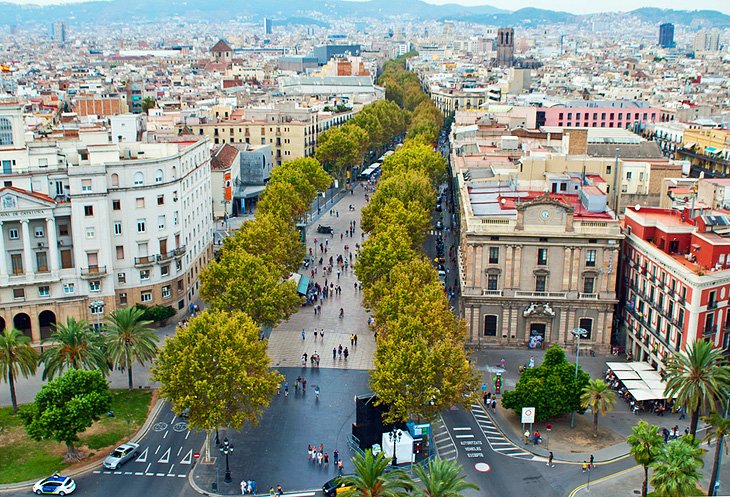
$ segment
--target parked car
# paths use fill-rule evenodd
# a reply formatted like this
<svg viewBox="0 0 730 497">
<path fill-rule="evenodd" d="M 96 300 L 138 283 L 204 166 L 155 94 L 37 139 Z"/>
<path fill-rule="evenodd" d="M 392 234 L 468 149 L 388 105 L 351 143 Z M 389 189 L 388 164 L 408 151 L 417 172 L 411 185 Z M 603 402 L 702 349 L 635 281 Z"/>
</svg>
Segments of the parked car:
<svg viewBox="0 0 730 497">
<path fill-rule="evenodd" d="M 317 229 L 317 233 L 329 234 L 333 234 L 334 233 L 334 229 L 330 226 L 324 225 L 318 225 Z"/>
<path fill-rule="evenodd" d="M 76 488 L 76 484 L 74 480 L 69 477 L 60 475 L 56 473 L 51 476 L 37 482 L 33 487 L 33 492 L 39 495 L 46 494 L 50 494 L 63 496 L 74 492 Z"/>
<path fill-rule="evenodd" d="M 328 481 L 323 485 L 322 490 L 326 497 L 334 497 L 342 493 L 351 489 L 352 487 L 340 482 L 341 477 L 338 476 Z"/>
<path fill-rule="evenodd" d="M 103 462 L 103 466 L 108 469 L 114 470 L 129 460 L 138 455 L 139 444 L 130 442 L 118 446 Z"/>
</svg>

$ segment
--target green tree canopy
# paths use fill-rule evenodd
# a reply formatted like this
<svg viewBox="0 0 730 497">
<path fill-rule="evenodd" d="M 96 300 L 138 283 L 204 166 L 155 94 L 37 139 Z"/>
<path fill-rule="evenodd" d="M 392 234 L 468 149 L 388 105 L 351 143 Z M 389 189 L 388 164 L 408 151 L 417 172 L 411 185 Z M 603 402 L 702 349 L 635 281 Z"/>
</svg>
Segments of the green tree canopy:
<svg viewBox="0 0 730 497">
<path fill-rule="evenodd" d="M 712 343 L 702 339 L 697 339 L 693 344 L 689 344 L 684 351 L 676 353 L 669 357 L 666 363 L 666 380 L 665 393 L 668 398 L 675 398 L 676 403 L 686 408 L 691 413 L 690 432 L 695 437 L 699 419 L 700 411 L 708 407 L 713 410 L 719 409 L 719 401 L 725 399 L 730 389 L 730 368 L 724 355 L 722 349 L 715 347 Z"/>
<path fill-rule="evenodd" d="M 648 474 L 649 468 L 658 458 L 663 448 L 664 442 L 657 425 L 650 425 L 645 421 L 641 420 L 637 425 L 632 428 L 632 434 L 626 439 L 630 447 L 630 452 L 637 463 L 643 467 L 644 471 L 644 477 L 642 487 L 642 497 L 646 497 L 647 495 L 649 477 Z"/>
<path fill-rule="evenodd" d="M 613 409 L 616 401 L 616 397 L 615 392 L 611 389 L 609 384 L 600 379 L 591 379 L 586 387 L 584 387 L 580 400 L 582 407 L 590 409 L 594 418 L 594 437 L 598 437 L 598 415 L 606 416 L 607 412 Z"/>
<path fill-rule="evenodd" d="M 332 127 L 320 134 L 317 147 L 315 154 L 316 158 L 326 170 L 330 171 L 334 176 L 340 180 L 340 188 L 344 187 L 344 180 L 346 171 L 354 165 L 359 165 L 362 159 L 362 155 L 359 155 L 361 145 L 355 141 L 355 136 L 340 127 Z"/>
<path fill-rule="evenodd" d="M 212 261 L 201 274 L 201 297 L 214 309 L 246 312 L 259 326 L 274 326 L 291 315 L 298 309 L 302 301 L 292 280 L 282 280 L 282 266 L 270 266 L 264 259 L 241 250 L 224 250 L 219 261 Z"/>
<path fill-rule="evenodd" d="M 279 181 L 267 185 L 257 205 L 257 216 L 265 214 L 270 214 L 278 217 L 290 223 L 294 223 L 298 218 L 306 213 L 312 203 L 309 203 L 300 195 L 295 186 L 288 182 Z"/>
<path fill-rule="evenodd" d="M 385 179 L 392 175 L 405 173 L 411 171 L 418 171 L 424 174 L 431 182 L 434 188 L 446 181 L 447 169 L 446 159 L 439 152 L 434 152 L 431 146 L 413 142 L 406 142 L 407 143 L 395 153 L 385 159 L 383 166 L 383 175 Z"/>
<path fill-rule="evenodd" d="M 421 483 L 423 487 L 422 491 L 415 493 L 420 497 L 463 497 L 464 490 L 480 490 L 476 484 L 466 481 L 466 477 L 462 473 L 462 468 L 457 462 L 444 459 L 437 458 L 429 460 L 428 466 L 418 465 L 413 465 L 413 472 L 416 477 Z"/>
<path fill-rule="evenodd" d="M 356 453 L 353 458 L 354 474 L 342 477 L 341 482 L 348 486 L 352 486 L 350 490 L 340 494 L 344 497 L 401 497 L 414 486 L 407 473 L 400 469 L 388 471 L 391 459 L 386 457 L 382 451 L 377 456 L 373 456 L 372 449 L 367 449 L 364 454 Z"/>
<path fill-rule="evenodd" d="M 15 380 L 20 376 L 26 378 L 35 373 L 37 367 L 38 355 L 36 351 L 30 344 L 30 338 L 26 336 L 20 331 L 14 328 L 5 328 L 0 335 L 0 368 L 4 381 L 8 382 L 11 396 L 11 402 L 13 409 L 13 413 L 17 412 L 18 408 L 15 386 Z"/>
<path fill-rule="evenodd" d="M 331 178 L 315 159 L 311 158 L 301 158 L 285 162 L 272 170 L 271 177 L 269 181 L 269 185 L 273 185 L 279 183 L 287 183 L 292 185 L 300 196 L 303 203 L 308 207 L 314 200 L 317 193 L 326 190 L 332 182 Z"/>
<path fill-rule="evenodd" d="M 40 356 L 40 361 L 44 364 L 43 379 L 51 379 L 68 369 L 97 369 L 105 374 L 109 371 L 109 367 L 102 336 L 91 328 L 86 320 L 77 320 L 72 317 L 68 317 L 65 323 L 57 323 L 51 335 L 45 342 L 47 344 Z"/>
<path fill-rule="evenodd" d="M 86 430 L 102 414 L 108 411 L 111 405 L 111 394 L 107 383 L 101 371 L 91 371 L 71 369 L 61 376 L 44 385 L 36 396 L 34 402 L 20 410 L 20 416 L 30 437 L 37 441 L 50 439 L 65 443 L 67 448 L 66 460 L 71 461 L 80 460 L 80 455 L 74 446 L 78 441 L 78 434 Z"/>
<path fill-rule="evenodd" d="M 398 265 L 386 276 L 368 288 L 364 288 L 364 302 L 372 309 L 379 308 L 381 299 L 392 298 L 396 300 L 394 311 L 388 311 L 392 304 L 383 304 L 384 309 L 380 312 L 385 316 L 393 316 L 408 303 L 412 294 L 419 289 L 439 283 L 438 276 L 432 265 L 424 258 L 417 258 L 403 262 Z"/>
<path fill-rule="evenodd" d="M 370 237 L 363 244 L 355 266 L 355 273 L 360 282 L 367 288 L 386 275 L 398 264 L 415 258 L 419 255 L 412 247 L 411 241 L 405 228 L 398 225 L 393 225 Z"/>
<path fill-rule="evenodd" d="M 564 350 L 556 344 L 546 350 L 544 362 L 538 367 L 525 370 L 521 375 L 513 391 L 506 391 L 503 396 L 502 405 L 509 409 L 513 409 L 517 415 L 521 414 L 522 407 L 534 407 L 536 412 L 536 421 L 542 421 L 574 411 L 582 411 L 580 397 L 589 380 L 589 375 L 579 368 L 578 379 L 575 379 L 575 366 L 567 361 Z"/>
<path fill-rule="evenodd" d="M 243 250 L 251 254 L 257 254 L 268 266 L 281 268 L 280 276 L 285 277 L 298 270 L 306 253 L 305 248 L 294 225 L 281 218 L 270 213 L 259 213 L 255 219 L 243 223 L 240 229 L 236 231 L 234 235 L 225 239 L 222 254 L 226 255 L 230 252 L 235 252 Z"/>
<path fill-rule="evenodd" d="M 405 173 L 392 175 L 381 180 L 368 205 L 362 209 L 362 228 L 367 232 L 373 231 L 377 219 L 381 217 L 381 211 L 391 198 L 397 198 L 410 209 L 416 209 L 429 213 L 433 212 L 436 203 L 435 196 L 436 192 L 429 179 L 422 173 L 418 171 L 410 171 Z"/>
<path fill-rule="evenodd" d="M 710 479 L 710 489 L 713 489 L 714 482 L 717 482 L 719 477 L 721 452 L 724 445 L 724 440 L 730 433 L 730 418 L 722 417 L 718 412 L 714 411 L 701 419 L 710 426 L 703 440 L 710 445 L 713 440 L 716 440 L 712 471 Z"/>
<path fill-rule="evenodd" d="M 267 354 L 267 340 L 259 340 L 259 327 L 247 314 L 236 311 L 206 310 L 188 322 L 187 326 L 178 328 L 176 334 L 165 342 L 159 354 L 152 371 L 153 380 L 161 383 L 160 395 L 172 404 L 173 410 L 178 414 L 189 408 L 189 424 L 191 428 L 204 430 L 208 433 L 220 426 L 228 426 L 238 431 L 247 423 L 257 424 L 264 411 L 268 406 L 282 378 L 276 371 L 270 369 L 270 360 Z"/>
<path fill-rule="evenodd" d="M 660 497 L 685 497 L 697 495 L 697 485 L 702 476 L 700 469 L 705 464 L 702 458 L 703 450 L 699 445 L 699 441 L 692 436 L 688 435 L 669 442 L 653 464 L 654 472 L 650 480 L 654 488 L 654 494 Z"/>
<path fill-rule="evenodd" d="M 402 226 L 406 230 L 411 241 L 414 249 L 422 247 L 424 241 L 427 233 L 431 226 L 431 216 L 425 211 L 420 208 L 420 204 L 412 202 L 406 205 L 400 198 L 391 198 L 386 200 L 384 204 L 380 204 L 379 210 L 372 209 L 368 211 L 367 207 L 363 212 L 363 217 L 361 223 L 363 230 L 370 233 L 375 234 L 386 229 L 395 224 Z"/>
<path fill-rule="evenodd" d="M 143 365 L 146 361 L 150 361 L 155 357 L 158 350 L 157 344 L 158 338 L 150 328 L 151 321 L 144 321 L 142 317 L 145 311 L 137 307 L 130 307 L 113 310 L 106 319 L 105 331 L 103 335 L 107 353 L 112 365 L 126 369 L 128 376 L 128 389 L 133 389 L 133 379 L 132 370 L 134 363 L 138 362 Z"/>
</svg>

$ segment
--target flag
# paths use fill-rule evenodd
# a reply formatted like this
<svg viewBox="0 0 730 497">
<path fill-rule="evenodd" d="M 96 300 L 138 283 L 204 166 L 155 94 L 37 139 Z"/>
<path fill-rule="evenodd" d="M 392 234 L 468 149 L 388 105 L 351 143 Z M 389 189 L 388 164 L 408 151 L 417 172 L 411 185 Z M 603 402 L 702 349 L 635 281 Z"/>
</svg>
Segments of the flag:
<svg viewBox="0 0 730 497">
<path fill-rule="evenodd" d="M 225 201 L 231 201 L 232 199 L 232 192 L 231 175 L 230 173 L 226 173 L 224 177 Z"/>
<path fill-rule="evenodd" d="M 0 71 L 5 72 L 10 72 L 10 67 L 7 65 L 0 65 Z"/>
</svg>

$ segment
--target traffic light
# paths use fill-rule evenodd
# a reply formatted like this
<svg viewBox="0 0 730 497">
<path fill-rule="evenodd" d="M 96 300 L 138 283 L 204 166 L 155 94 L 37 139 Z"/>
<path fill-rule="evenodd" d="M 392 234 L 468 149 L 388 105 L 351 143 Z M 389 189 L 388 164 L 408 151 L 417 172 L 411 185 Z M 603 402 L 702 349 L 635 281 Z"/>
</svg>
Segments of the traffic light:
<svg viewBox="0 0 730 497">
<path fill-rule="evenodd" d="M 495 378 L 495 392 L 496 394 L 500 394 L 501 392 L 501 387 L 502 381 L 501 374 L 497 374 Z"/>
</svg>

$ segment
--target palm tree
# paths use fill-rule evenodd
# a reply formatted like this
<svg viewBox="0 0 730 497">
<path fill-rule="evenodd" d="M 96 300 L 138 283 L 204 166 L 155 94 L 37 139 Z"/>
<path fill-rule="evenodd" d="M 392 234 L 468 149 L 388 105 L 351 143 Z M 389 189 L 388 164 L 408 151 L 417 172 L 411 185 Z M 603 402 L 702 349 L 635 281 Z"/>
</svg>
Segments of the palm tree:
<svg viewBox="0 0 730 497">
<path fill-rule="evenodd" d="M 462 497 L 462 491 L 469 489 L 480 490 L 476 484 L 466 481 L 464 477 L 461 473 L 462 468 L 458 463 L 451 461 L 438 458 L 429 461 L 427 469 L 420 465 L 414 465 L 413 468 L 414 475 L 423 483 L 424 489 L 417 491 L 415 495 L 421 497 Z"/>
<path fill-rule="evenodd" d="M 132 365 L 137 362 L 143 365 L 145 361 L 150 361 L 156 356 L 158 349 L 156 343 L 158 339 L 149 327 L 151 321 L 142 320 L 143 310 L 136 307 L 130 307 L 113 311 L 106 319 L 106 330 L 104 334 L 104 339 L 108 356 L 113 366 L 126 368 L 128 375 L 128 387 L 131 391 L 133 387 Z"/>
<path fill-rule="evenodd" d="M 722 349 L 714 347 L 711 342 L 700 339 L 688 346 L 685 351 L 675 354 L 667 361 L 665 394 L 667 398 L 675 398 L 677 404 L 686 408 L 691 414 L 690 432 L 695 437 L 697 429 L 700 413 L 707 405 L 713 410 L 717 410 L 718 401 L 724 398 L 724 392 L 730 391 L 730 370 L 724 357 Z"/>
<path fill-rule="evenodd" d="M 0 335 L 0 366 L 4 380 L 8 382 L 10 390 L 13 412 L 17 413 L 18 408 L 15 387 L 15 379 L 20 375 L 26 378 L 35 373 L 38 361 L 38 355 L 36 351 L 30 344 L 31 339 L 18 330 L 5 328 Z"/>
<path fill-rule="evenodd" d="M 343 494 L 343 497 L 401 497 L 405 491 L 410 490 L 413 485 L 407 473 L 399 469 L 386 472 L 391 459 L 385 457 L 383 452 L 374 457 L 370 449 L 363 454 L 356 454 L 353 459 L 355 475 L 342 477 L 342 482 L 351 488 Z"/>
<path fill-rule="evenodd" d="M 723 417 L 714 410 L 709 415 L 701 418 L 714 429 L 708 431 L 704 439 L 708 443 L 715 439 L 717 440 L 713 463 L 708 496 L 715 496 L 716 489 L 713 487 L 718 480 L 719 474 L 719 468 L 720 456 L 724 441 L 725 436 L 730 435 L 730 419 Z"/>
<path fill-rule="evenodd" d="M 611 390 L 609 384 L 600 379 L 590 380 L 588 385 L 584 387 L 580 400 L 583 408 L 590 408 L 593 415 L 594 428 L 593 433 L 594 438 L 598 436 L 598 420 L 599 412 L 602 416 L 606 416 L 607 412 L 615 407 L 616 399 L 615 391 Z"/>
<path fill-rule="evenodd" d="M 85 320 L 76 321 L 73 317 L 68 317 L 65 323 L 55 325 L 53 333 L 44 343 L 50 343 L 40 356 L 40 360 L 44 365 L 43 379 L 50 379 L 68 369 L 100 369 L 104 375 L 109 371 L 109 367 L 103 344 L 102 337 L 90 327 Z"/>
<path fill-rule="evenodd" d="M 690 435 L 671 441 L 660 455 L 653 465 L 654 473 L 651 478 L 651 482 L 654 488 L 654 493 L 659 497 L 684 497 L 696 494 L 698 489 L 697 485 L 702 476 L 700 469 L 704 463 L 702 458 L 703 450 L 700 446 L 700 442 Z"/>
<path fill-rule="evenodd" d="M 627 442 L 631 448 L 630 452 L 633 456 L 636 462 L 644 468 L 644 478 L 642 488 L 642 497 L 646 497 L 648 489 L 648 476 L 649 466 L 654 463 L 661 452 L 663 445 L 663 439 L 659 431 L 659 427 L 654 425 L 650 425 L 645 421 L 641 420 L 637 425 L 632 428 L 632 434 L 627 438 Z"/>
</svg>

